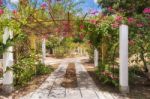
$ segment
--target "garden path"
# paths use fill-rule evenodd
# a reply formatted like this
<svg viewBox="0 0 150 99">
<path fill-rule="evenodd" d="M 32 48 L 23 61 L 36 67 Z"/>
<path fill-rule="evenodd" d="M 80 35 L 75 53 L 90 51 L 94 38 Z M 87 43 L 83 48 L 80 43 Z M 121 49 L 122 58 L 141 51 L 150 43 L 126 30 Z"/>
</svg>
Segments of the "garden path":
<svg viewBox="0 0 150 99">
<path fill-rule="evenodd" d="M 83 59 L 81 58 L 77 58 L 79 59 L 74 58 L 70 58 L 62 60 L 60 66 L 53 72 L 39 88 L 33 92 L 32 92 L 27 95 L 20 98 L 21 99 L 125 99 L 121 97 L 114 94 L 108 93 L 110 92 L 105 92 L 99 91 L 97 87 L 92 79 L 87 72 L 83 65 L 81 64 L 80 59 Z M 64 76 L 66 72 L 67 67 L 70 62 L 76 63 L 75 64 L 76 73 L 78 86 L 77 88 L 65 88 L 61 86 L 61 84 L 64 78 Z"/>
</svg>

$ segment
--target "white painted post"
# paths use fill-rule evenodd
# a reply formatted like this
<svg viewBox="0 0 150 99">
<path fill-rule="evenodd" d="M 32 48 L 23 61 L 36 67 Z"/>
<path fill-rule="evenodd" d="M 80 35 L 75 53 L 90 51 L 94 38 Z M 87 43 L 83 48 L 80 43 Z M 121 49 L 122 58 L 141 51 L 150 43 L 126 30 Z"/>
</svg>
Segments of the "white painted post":
<svg viewBox="0 0 150 99">
<path fill-rule="evenodd" d="M 42 38 L 42 63 L 45 64 L 46 52 L 46 39 L 44 38 Z"/>
<path fill-rule="evenodd" d="M 13 48 L 11 45 L 3 54 L 3 72 L 4 70 L 3 79 L 3 89 L 6 93 L 10 93 L 14 90 L 13 83 L 13 71 L 11 70 L 6 71 L 7 68 L 12 66 L 14 61 L 13 58 Z M 13 33 L 10 29 L 9 30 L 7 26 L 4 30 L 3 39 L 3 44 L 7 44 L 6 43 L 9 38 L 12 39 L 13 37 Z"/>
<path fill-rule="evenodd" d="M 120 65 L 119 76 L 120 74 L 119 78 L 120 82 L 119 80 L 120 86 L 120 91 L 124 93 L 128 93 L 129 92 L 128 77 L 128 26 L 126 25 L 122 25 L 119 27 L 120 37 L 120 49 L 119 47 L 120 61 L 119 59 L 120 63 Z"/>
<path fill-rule="evenodd" d="M 80 54 L 80 48 L 78 46 L 77 50 L 79 56 Z"/>
<path fill-rule="evenodd" d="M 97 67 L 98 65 L 98 51 L 96 47 L 94 50 L 94 66 Z"/>
<path fill-rule="evenodd" d="M 81 47 L 80 53 L 81 51 L 81 56 L 83 56 L 83 48 Z"/>
</svg>

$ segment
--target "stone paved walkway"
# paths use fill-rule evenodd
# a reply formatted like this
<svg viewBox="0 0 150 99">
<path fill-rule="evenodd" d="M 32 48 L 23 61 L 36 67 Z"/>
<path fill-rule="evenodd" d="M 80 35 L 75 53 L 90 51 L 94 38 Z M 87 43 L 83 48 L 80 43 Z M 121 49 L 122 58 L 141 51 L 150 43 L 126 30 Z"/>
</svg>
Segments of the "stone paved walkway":
<svg viewBox="0 0 150 99">
<path fill-rule="evenodd" d="M 111 94 L 107 92 L 103 92 L 99 91 L 92 79 L 87 72 L 83 65 L 81 64 L 79 59 L 67 59 L 63 61 L 62 62 L 58 68 L 53 72 L 39 88 L 33 92 L 32 92 L 29 94 L 20 98 L 21 99 L 125 99 L 123 98 L 113 94 Z M 74 62 L 75 64 L 77 78 L 78 86 L 77 88 L 65 88 L 60 85 L 64 78 L 65 73 L 69 62 Z"/>
</svg>

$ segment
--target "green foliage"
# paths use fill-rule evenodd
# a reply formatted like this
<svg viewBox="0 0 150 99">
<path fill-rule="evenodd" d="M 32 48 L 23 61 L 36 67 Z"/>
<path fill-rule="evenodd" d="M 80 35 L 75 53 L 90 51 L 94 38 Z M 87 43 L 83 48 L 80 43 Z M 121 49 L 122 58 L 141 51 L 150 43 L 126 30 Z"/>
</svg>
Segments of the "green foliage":
<svg viewBox="0 0 150 99">
<path fill-rule="evenodd" d="M 30 58 L 25 58 L 21 60 L 16 64 L 11 68 L 13 68 L 14 76 L 15 76 L 14 79 L 14 85 L 17 86 L 22 86 L 28 83 L 28 81 L 30 81 L 35 74 L 36 72 L 36 66 L 35 68 L 36 64 L 36 61 L 32 58 L 28 57 Z"/>
<path fill-rule="evenodd" d="M 55 52 L 54 53 L 55 57 L 60 58 L 66 57 L 65 56 L 67 50 L 68 52 L 68 49 L 63 46 L 58 46 L 60 47 L 55 48 Z"/>
<path fill-rule="evenodd" d="M 110 7 L 114 10 L 110 13 L 119 13 L 117 12 L 121 13 L 126 16 L 130 16 L 130 17 L 134 15 L 135 14 L 141 14 L 143 12 L 144 8 L 149 7 L 150 5 L 150 1 L 148 0 L 98 0 L 99 4 L 102 6 L 103 10 L 103 12 L 108 13 L 109 13 L 108 10 Z"/>
<path fill-rule="evenodd" d="M 36 65 L 36 75 L 39 75 L 48 74 L 53 70 L 49 67 L 44 65 L 45 64 L 39 63 Z"/>
<path fill-rule="evenodd" d="M 46 43 L 46 48 L 51 49 L 56 47 L 59 46 L 61 41 L 60 42 L 60 38 L 54 36 L 50 36 L 52 37 L 49 37 Z"/>
<path fill-rule="evenodd" d="M 72 49 L 73 49 L 78 45 L 75 41 L 74 43 L 74 38 L 70 37 L 66 38 L 64 38 L 60 41 L 58 46 L 54 47 L 53 52 L 54 50 L 54 56 L 60 58 L 65 57 L 69 55 Z M 53 43 L 55 43 L 54 41 Z M 57 40 L 57 42 L 58 42 L 58 41 Z"/>
<path fill-rule="evenodd" d="M 111 67 L 108 65 L 101 65 L 100 68 L 101 66 L 100 70 L 101 68 L 100 72 L 99 70 L 96 70 L 96 73 L 99 77 L 100 81 L 101 81 L 105 84 L 114 85 L 112 86 L 118 87 L 119 85 L 119 75 L 118 77 L 119 73 L 119 70 L 116 68 L 115 70 Z"/>
<path fill-rule="evenodd" d="M 0 79 L 3 75 L 3 70 L 0 66 Z"/>
<path fill-rule="evenodd" d="M 44 65 L 40 63 L 40 61 L 34 58 L 36 56 L 32 56 L 31 54 L 31 56 L 24 58 L 20 60 L 19 61 L 18 63 L 14 64 L 12 68 L 13 69 L 14 77 L 15 75 L 14 80 L 14 85 L 17 86 L 23 86 L 27 84 L 34 76 L 39 75 L 47 74 L 51 72 L 52 70 Z"/>
</svg>

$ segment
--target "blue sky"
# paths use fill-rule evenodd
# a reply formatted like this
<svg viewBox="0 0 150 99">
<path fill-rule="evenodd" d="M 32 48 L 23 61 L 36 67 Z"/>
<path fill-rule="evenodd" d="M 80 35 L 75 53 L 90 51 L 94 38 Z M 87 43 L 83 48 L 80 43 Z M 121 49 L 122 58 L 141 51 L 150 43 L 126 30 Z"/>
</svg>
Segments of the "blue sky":
<svg viewBox="0 0 150 99">
<path fill-rule="evenodd" d="M 80 4 L 80 7 L 83 8 L 83 10 L 84 12 L 88 12 L 91 9 L 91 10 L 98 10 L 98 11 L 102 9 L 99 7 L 98 4 L 96 3 L 97 0 L 75 0 L 75 3 L 76 1 L 84 1 L 84 3 Z M 10 0 L 11 1 L 17 2 L 18 0 Z M 10 5 L 9 4 L 7 4 L 8 7 L 10 7 Z M 5 1 L 8 2 L 9 0 L 4 0 Z M 41 0 L 41 1 L 43 1 Z M 40 0 L 39 0 L 40 1 Z"/>
<path fill-rule="evenodd" d="M 99 10 L 97 11 L 101 10 L 101 9 L 96 2 L 96 0 L 84 0 L 85 2 L 85 3 L 81 5 L 85 12 L 86 11 L 87 11 L 91 9 L 94 10 Z"/>
</svg>

